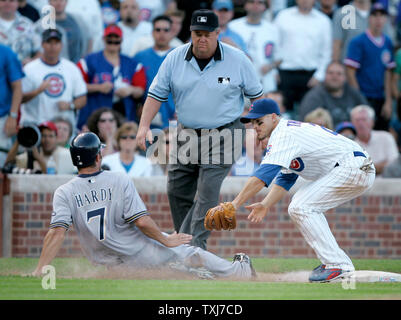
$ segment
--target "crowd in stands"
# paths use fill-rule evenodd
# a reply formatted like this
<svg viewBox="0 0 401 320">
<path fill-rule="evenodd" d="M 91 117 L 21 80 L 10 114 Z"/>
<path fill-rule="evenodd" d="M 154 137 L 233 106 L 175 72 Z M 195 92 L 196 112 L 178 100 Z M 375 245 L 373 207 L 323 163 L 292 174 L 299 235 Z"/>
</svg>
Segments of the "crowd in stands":
<svg viewBox="0 0 401 320">
<path fill-rule="evenodd" d="M 198 9 L 213 9 L 219 19 L 219 40 L 244 51 L 258 71 L 264 90 L 264 96 L 276 100 L 284 118 L 316 123 L 356 141 L 368 151 L 377 169 L 377 175 L 384 178 L 401 177 L 401 0 L 212 0 L 206 1 L 178 0 L 0 0 L 0 168 L 14 166 L 44 173 L 70 174 L 77 172 L 70 162 L 68 148 L 71 140 L 78 132 L 89 131 L 95 132 L 106 146 L 103 152 L 103 169 L 125 172 L 133 177 L 166 175 L 170 139 L 169 129 L 176 123 L 176 112 L 172 95 L 163 103 L 150 128 L 164 132 L 159 141 L 164 144 L 158 155 L 148 158 L 138 149 L 135 141 L 143 105 L 149 88 L 160 66 L 168 54 L 177 47 L 190 41 L 189 25 L 192 12 Z M 258 141 L 252 131 L 248 131 L 244 141 L 243 155 L 232 168 L 231 176 L 250 175 L 259 165 L 263 157 L 267 141 Z M 40 143 L 30 148 L 22 147 L 18 140 L 19 129 L 35 125 L 40 133 Z M 247 113 L 248 104 L 243 107 Z"/>
</svg>

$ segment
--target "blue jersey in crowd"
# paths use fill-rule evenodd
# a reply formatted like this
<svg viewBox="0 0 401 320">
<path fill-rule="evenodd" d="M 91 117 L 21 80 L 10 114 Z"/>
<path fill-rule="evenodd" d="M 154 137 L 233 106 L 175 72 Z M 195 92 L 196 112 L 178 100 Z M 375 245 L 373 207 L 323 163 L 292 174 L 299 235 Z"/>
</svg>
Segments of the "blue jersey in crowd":
<svg viewBox="0 0 401 320">
<path fill-rule="evenodd" d="M 158 71 L 160 66 L 168 54 L 172 49 L 167 52 L 166 54 L 162 55 L 157 54 L 153 48 L 149 48 L 139 52 L 134 56 L 134 60 L 143 65 L 145 71 L 146 77 L 146 87 L 145 98 L 152 82 Z M 162 124 L 158 126 L 152 126 L 154 127 L 158 127 L 162 129 L 168 127 L 170 121 L 173 117 L 175 112 L 175 108 L 173 100 L 171 94 L 170 94 L 167 102 L 163 102 L 161 106 L 159 111 L 161 115 Z"/>
<path fill-rule="evenodd" d="M 356 76 L 361 92 L 368 98 L 379 99 L 383 99 L 385 95 L 384 88 L 384 75 L 386 70 L 389 69 L 395 68 L 395 65 L 393 53 L 393 44 L 389 37 L 383 34 L 380 38 L 374 38 L 368 30 L 360 35 L 352 39 L 349 45 L 347 56 L 344 62 L 346 65 L 357 69 Z"/>
<path fill-rule="evenodd" d="M 10 110 L 11 106 L 12 98 L 12 94 L 11 83 L 18 80 L 23 79 L 24 75 L 21 64 L 18 59 L 17 55 L 8 47 L 0 44 L 0 118 L 8 114 Z"/>
<path fill-rule="evenodd" d="M 127 84 L 141 87 L 145 90 L 146 82 L 146 77 L 142 65 L 138 63 L 133 59 L 124 55 L 120 55 L 120 66 L 118 67 L 113 66 L 104 56 L 103 51 L 90 54 L 79 61 L 78 65 L 83 75 L 85 81 L 89 84 L 100 84 L 106 82 L 111 82 L 115 84 L 119 77 Z M 92 93 L 88 93 L 87 101 L 87 105 L 80 110 L 78 120 L 77 126 L 80 130 L 87 121 L 92 112 L 101 107 L 108 107 L 112 108 L 113 104 L 114 89 L 110 93 L 106 94 L 98 92 Z M 136 113 L 136 105 L 134 100 L 131 96 L 123 99 L 125 110 L 125 117 L 131 121 L 138 121 Z"/>
</svg>

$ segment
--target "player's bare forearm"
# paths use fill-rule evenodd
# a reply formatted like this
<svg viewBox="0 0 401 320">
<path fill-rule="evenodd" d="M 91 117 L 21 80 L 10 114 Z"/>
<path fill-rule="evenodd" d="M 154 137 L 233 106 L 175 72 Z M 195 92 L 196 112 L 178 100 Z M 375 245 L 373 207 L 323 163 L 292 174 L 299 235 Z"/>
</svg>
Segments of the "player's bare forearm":
<svg viewBox="0 0 401 320">
<path fill-rule="evenodd" d="M 134 222 L 137 227 L 148 237 L 153 239 L 159 242 L 167 247 L 175 247 L 179 245 L 189 243 L 192 238 L 192 235 L 174 233 L 174 234 L 167 236 L 163 234 L 157 225 L 151 217 L 147 216 L 143 216 Z"/>
<path fill-rule="evenodd" d="M 264 207 L 269 208 L 270 208 L 280 201 L 287 193 L 288 191 L 282 187 L 276 184 L 273 184 L 271 189 L 264 199 L 261 202 Z"/>
<path fill-rule="evenodd" d="M 233 199 L 232 203 L 236 209 L 238 208 L 252 197 L 256 195 L 265 185 L 263 181 L 258 178 L 254 177 L 250 177 L 246 183 L 244 187 L 234 200 Z"/>
<path fill-rule="evenodd" d="M 49 230 L 44 239 L 43 249 L 37 266 L 33 274 L 35 276 L 41 275 L 42 269 L 44 266 L 50 264 L 57 254 L 64 240 L 66 229 L 61 227 L 56 227 L 58 228 L 53 228 Z"/>
</svg>

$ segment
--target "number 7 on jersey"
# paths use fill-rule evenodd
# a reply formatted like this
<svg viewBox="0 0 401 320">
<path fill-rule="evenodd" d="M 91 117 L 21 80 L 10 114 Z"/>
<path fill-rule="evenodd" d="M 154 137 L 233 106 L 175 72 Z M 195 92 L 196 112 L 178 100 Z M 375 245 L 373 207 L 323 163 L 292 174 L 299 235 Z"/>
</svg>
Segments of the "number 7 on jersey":
<svg viewBox="0 0 401 320">
<path fill-rule="evenodd" d="M 88 224 L 90 223 L 92 219 L 97 218 L 95 217 L 100 216 L 99 223 L 99 240 L 101 241 L 105 239 L 105 227 L 104 218 L 106 210 L 106 208 L 105 207 L 90 211 L 87 212 L 87 220 Z"/>
</svg>

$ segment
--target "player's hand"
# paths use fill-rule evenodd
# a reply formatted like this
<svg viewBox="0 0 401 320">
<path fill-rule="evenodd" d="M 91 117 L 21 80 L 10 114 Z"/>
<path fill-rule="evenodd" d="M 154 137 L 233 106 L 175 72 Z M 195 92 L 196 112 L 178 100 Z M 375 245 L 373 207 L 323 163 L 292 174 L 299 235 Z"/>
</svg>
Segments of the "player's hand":
<svg viewBox="0 0 401 320">
<path fill-rule="evenodd" d="M 192 237 L 192 235 L 181 233 L 174 232 L 166 237 L 165 246 L 170 247 L 176 247 L 183 244 L 187 244 L 191 241 Z"/>
<path fill-rule="evenodd" d="M 152 132 L 149 128 L 141 127 L 140 127 L 137 134 L 136 138 L 137 144 L 141 149 L 146 150 L 146 140 L 147 142 L 148 140 L 151 145 L 153 142 L 153 136 Z"/>
<path fill-rule="evenodd" d="M 257 223 L 261 221 L 266 215 L 268 211 L 268 208 L 264 206 L 261 202 L 258 202 L 245 207 L 246 209 L 251 210 L 251 212 L 248 216 L 248 220 L 252 221 L 250 222 L 255 222 Z"/>
<path fill-rule="evenodd" d="M 99 84 L 99 92 L 105 94 L 106 94 L 110 93 L 114 86 L 112 82 L 105 82 L 101 84 Z"/>
</svg>

